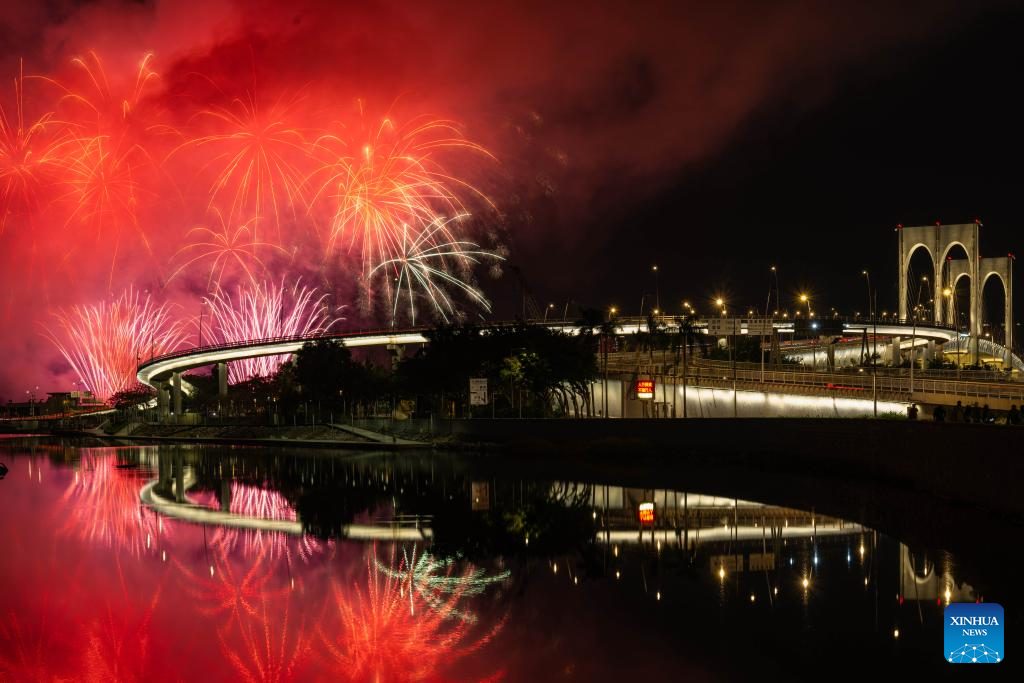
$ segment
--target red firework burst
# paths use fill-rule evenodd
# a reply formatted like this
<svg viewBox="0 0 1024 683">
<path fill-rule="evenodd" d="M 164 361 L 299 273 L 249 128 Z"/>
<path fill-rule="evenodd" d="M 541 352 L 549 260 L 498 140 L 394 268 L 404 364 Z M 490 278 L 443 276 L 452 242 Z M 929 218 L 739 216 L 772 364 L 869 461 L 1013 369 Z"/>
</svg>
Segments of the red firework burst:
<svg viewBox="0 0 1024 683">
<path fill-rule="evenodd" d="M 253 216 L 253 235 L 255 240 L 261 219 L 269 218 L 275 227 L 277 242 L 281 241 L 281 212 L 288 209 L 294 216 L 306 209 L 302 191 L 303 175 L 299 165 L 308 158 L 308 145 L 301 132 L 287 120 L 298 100 L 287 102 L 282 98 L 265 108 L 259 105 L 253 92 L 242 98 L 233 98 L 228 106 L 217 106 L 202 110 L 194 116 L 191 123 L 213 126 L 214 132 L 194 137 L 175 150 L 173 154 L 183 149 L 210 150 L 214 156 L 204 165 L 215 171 L 210 193 L 210 206 L 219 200 L 225 200 L 229 207 L 228 222 L 237 222 L 244 216 Z"/>
<path fill-rule="evenodd" d="M 325 160 L 312 176 L 318 186 L 314 199 L 330 202 L 331 221 L 325 244 L 328 255 L 339 248 L 359 250 L 362 274 L 368 295 L 372 299 L 371 272 L 379 264 L 402 256 L 403 230 L 443 222 L 448 217 L 469 213 L 466 205 L 470 195 L 494 207 L 481 191 L 453 174 L 442 164 L 441 157 L 456 151 L 467 151 L 493 159 L 485 148 L 467 139 L 453 121 L 420 119 L 401 127 L 386 116 L 377 125 L 367 126 L 360 101 L 360 127 L 348 127 L 338 123 L 339 131 L 323 136 L 316 141 L 317 154 Z M 390 279 L 384 279 L 384 287 L 390 292 Z"/>
<path fill-rule="evenodd" d="M 2 234 L 10 217 L 17 215 L 30 215 L 39 210 L 42 189 L 57 170 L 62 137 L 57 133 L 62 126 L 55 121 L 53 112 L 47 112 L 35 118 L 26 118 L 23 67 L 14 81 L 14 107 L 12 117 L 0 102 L 0 234 Z"/>
</svg>

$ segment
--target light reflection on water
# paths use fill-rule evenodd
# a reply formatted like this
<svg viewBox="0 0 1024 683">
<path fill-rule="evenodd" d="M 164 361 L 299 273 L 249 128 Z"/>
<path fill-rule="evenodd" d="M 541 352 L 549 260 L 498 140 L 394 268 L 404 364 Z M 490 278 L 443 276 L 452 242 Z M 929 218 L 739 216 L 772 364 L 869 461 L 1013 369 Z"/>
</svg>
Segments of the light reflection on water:
<svg viewBox="0 0 1024 683">
<path fill-rule="evenodd" d="M 606 681 L 629 673 L 686 670 L 697 679 L 777 663 L 770 651 L 744 662 L 732 656 L 730 643 L 754 634 L 796 652 L 833 628 L 882 657 L 900 657 L 888 640 L 901 627 L 903 656 L 915 656 L 915 633 L 923 651 L 945 603 L 982 597 L 957 576 L 957 563 L 949 553 L 920 553 L 858 524 L 817 513 L 689 492 L 567 482 L 541 482 L 474 473 L 472 462 L 387 456 L 340 459 L 252 449 L 172 446 L 78 447 L 46 439 L 3 442 L 0 452 L 11 471 L 0 485 L 0 516 L 6 547 L 0 566 L 0 610 L 0 672 L 9 680 L 91 679 L 96 680 L 534 680 L 557 676 Z"/>
</svg>

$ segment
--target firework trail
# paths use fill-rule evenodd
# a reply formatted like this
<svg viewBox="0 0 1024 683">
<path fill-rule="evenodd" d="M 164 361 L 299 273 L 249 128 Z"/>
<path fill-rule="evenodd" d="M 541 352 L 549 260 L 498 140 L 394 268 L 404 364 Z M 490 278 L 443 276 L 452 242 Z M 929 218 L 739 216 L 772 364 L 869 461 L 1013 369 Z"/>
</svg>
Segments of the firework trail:
<svg viewBox="0 0 1024 683">
<path fill-rule="evenodd" d="M 62 183 L 69 189 L 61 198 L 70 202 L 71 208 L 64 227 L 77 223 L 93 227 L 98 239 L 110 233 L 108 247 L 111 252 L 110 282 L 114 276 L 123 228 L 128 227 L 138 236 L 147 252 L 151 252 L 150 240 L 138 217 L 140 205 L 152 195 L 143 188 L 140 175 L 145 168 L 156 168 L 143 141 L 163 127 L 156 124 L 157 114 L 147 104 L 152 100 L 149 95 L 160 76 L 150 68 L 152 55 L 146 55 L 141 61 L 132 87 L 122 94 L 112 89 L 102 61 L 96 53 L 90 52 L 84 57 L 71 60 L 85 86 L 80 89 L 49 78 L 44 79 L 58 87 L 64 94 L 61 99 L 68 116 L 58 162 L 62 169 Z"/>
<path fill-rule="evenodd" d="M 181 346 L 186 336 L 184 326 L 171 318 L 172 306 L 168 304 L 155 304 L 149 295 L 141 296 L 134 289 L 129 289 L 116 299 L 89 306 L 77 306 L 54 313 L 60 332 L 55 332 L 47 328 L 44 333 L 60 351 L 82 383 L 98 397 L 103 400 L 136 384 L 136 369 L 140 359 L 154 356 L 174 350 Z"/>
<path fill-rule="evenodd" d="M 504 620 L 500 620 L 494 627 L 479 634 L 472 629 L 468 620 L 459 617 L 460 604 L 470 588 L 454 586 L 426 609 L 427 604 L 419 591 L 412 587 L 407 568 L 396 564 L 396 553 L 393 545 L 388 572 L 381 571 L 375 544 L 367 553 L 367 573 L 365 587 L 355 584 L 344 587 L 332 580 L 332 594 L 340 623 L 336 632 L 320 631 L 321 640 L 335 672 L 345 680 L 361 681 L 366 680 L 408 681 L 431 680 L 442 670 L 488 643 L 503 628 Z"/>
<path fill-rule="evenodd" d="M 449 172 L 437 157 L 456 151 L 467 151 L 494 159 L 485 148 L 465 138 L 454 122 L 442 120 L 419 120 L 400 128 L 389 118 L 383 118 L 377 126 L 367 129 L 360 102 L 360 118 L 364 125 L 358 130 L 339 124 L 340 132 L 321 136 L 315 143 L 316 152 L 325 160 L 310 179 L 318 188 L 312 200 L 325 200 L 330 203 L 330 222 L 324 249 L 329 256 L 341 248 L 349 252 L 357 247 L 368 300 L 372 299 L 373 286 L 368 276 L 376 266 L 401 254 L 403 242 L 403 225 L 431 225 L 444 216 L 468 214 L 466 204 L 471 196 L 493 206 L 482 192 Z M 390 293 L 391 284 L 386 278 L 382 286 Z"/>
<path fill-rule="evenodd" d="M 249 281 L 255 282 L 256 271 L 266 275 L 267 269 L 266 262 L 257 255 L 257 250 L 262 247 L 283 254 L 287 253 L 277 245 L 256 240 L 254 228 L 256 218 L 230 229 L 221 212 L 214 207 L 213 211 L 219 223 L 218 229 L 201 226 L 194 228 L 187 233 L 186 238 L 193 239 L 178 250 L 172 260 L 181 259 L 185 261 L 167 278 L 169 283 L 192 265 L 202 261 L 209 261 L 209 273 L 206 286 L 208 291 L 219 288 L 224 278 L 225 272 L 233 265 L 246 275 Z"/>
<path fill-rule="evenodd" d="M 58 154 L 61 144 L 61 136 L 53 134 L 60 126 L 54 119 L 54 112 L 48 112 L 32 120 L 26 120 L 24 97 L 24 74 L 22 64 L 14 81 L 15 102 L 12 117 L 0 102 L 0 235 L 4 232 L 8 221 L 12 215 L 31 215 L 39 210 L 41 203 L 40 192 L 57 168 Z"/>
<path fill-rule="evenodd" d="M 309 145 L 300 132 L 287 121 L 298 101 L 286 102 L 279 100 L 264 110 L 259 106 L 252 92 L 244 98 L 234 98 L 228 106 L 203 109 L 191 121 L 210 124 L 218 131 L 192 138 L 173 151 L 172 155 L 184 149 L 210 150 L 214 156 L 203 166 L 212 168 L 215 172 L 210 192 L 210 208 L 219 200 L 228 202 L 228 222 L 238 222 L 242 216 L 253 216 L 253 240 L 262 218 L 269 218 L 275 227 L 277 242 L 281 242 L 281 211 L 289 208 L 294 216 L 297 208 L 305 210 L 306 206 L 303 194 L 303 163 L 309 160 Z"/>
<path fill-rule="evenodd" d="M 248 283 L 237 287 L 234 298 L 219 288 L 205 299 L 211 310 L 214 331 L 222 343 L 240 342 L 264 339 L 310 335 L 326 332 L 341 319 L 330 315 L 326 303 L 327 295 L 317 296 L 317 289 L 303 286 L 298 278 L 291 287 L 286 286 L 283 277 L 280 284 Z M 273 375 L 290 354 L 282 354 L 232 362 L 228 364 L 231 381 L 235 383 L 257 377 L 267 377 Z"/>
<path fill-rule="evenodd" d="M 425 300 L 446 323 L 458 313 L 447 289 L 460 291 L 486 311 L 491 312 L 490 303 L 480 290 L 459 277 L 460 273 L 469 273 L 472 265 L 480 263 L 479 258 L 502 260 L 497 254 L 479 249 L 478 244 L 454 238 L 447 225 L 466 217 L 461 215 L 445 220 L 438 218 L 417 234 L 411 234 L 408 225 L 402 227 L 402 240 L 398 255 L 379 264 L 370 271 L 370 276 L 381 273 L 395 282 L 392 290 L 391 325 L 397 324 L 400 303 L 406 302 L 410 323 L 416 325 L 418 299 Z"/>
</svg>

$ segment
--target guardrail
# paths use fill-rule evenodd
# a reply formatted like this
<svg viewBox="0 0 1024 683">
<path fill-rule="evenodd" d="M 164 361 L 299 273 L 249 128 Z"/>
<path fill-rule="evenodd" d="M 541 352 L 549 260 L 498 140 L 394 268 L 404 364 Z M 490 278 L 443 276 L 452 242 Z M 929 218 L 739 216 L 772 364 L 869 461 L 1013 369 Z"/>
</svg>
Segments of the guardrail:
<svg viewBox="0 0 1024 683">
<path fill-rule="evenodd" d="M 159 362 L 205 353 L 285 343 L 292 343 L 331 339 L 345 339 L 372 336 L 394 336 L 412 334 L 425 334 L 434 328 L 427 326 L 413 326 L 404 328 L 392 327 L 362 328 L 355 330 L 340 330 L 300 335 L 290 335 L 221 343 L 177 349 L 157 356 L 152 356 L 138 365 L 137 372 Z M 888 326 L 898 326 L 952 330 L 953 326 L 917 321 L 886 319 L 873 320 L 846 318 L 831 318 L 852 325 L 871 325 L 876 323 Z M 496 321 L 483 326 L 490 329 L 509 328 L 524 324 L 540 324 L 548 327 L 576 331 L 582 329 L 578 322 L 539 320 Z M 678 326 L 687 321 L 697 328 L 707 327 L 707 319 L 694 319 L 683 316 L 656 316 L 655 321 Z M 633 328 L 639 332 L 649 321 L 644 317 L 616 317 L 612 320 L 618 328 Z M 773 324 L 782 329 L 793 324 L 793 320 L 783 320 L 772 318 Z M 766 320 L 766 318 L 748 317 L 742 318 L 743 322 L 754 320 Z"/>
<path fill-rule="evenodd" d="M 873 375 L 868 371 L 848 374 L 834 373 L 765 370 L 762 376 L 760 369 L 736 368 L 735 380 L 746 385 L 813 388 L 861 395 L 872 392 L 873 388 L 880 394 L 906 396 L 910 394 L 910 376 Z M 987 398 L 1024 401 L 1024 385 L 1008 383 L 992 383 L 914 378 L 913 393 L 953 395 L 981 399 Z M 711 367 L 703 366 L 688 368 L 686 377 L 688 383 L 698 383 L 706 380 L 731 383 L 734 377 L 731 365 L 723 364 Z M 609 363 L 609 372 L 637 375 L 652 374 L 674 380 L 682 380 L 682 368 L 678 368 L 675 372 L 647 373 L 638 370 L 635 364 Z"/>
</svg>

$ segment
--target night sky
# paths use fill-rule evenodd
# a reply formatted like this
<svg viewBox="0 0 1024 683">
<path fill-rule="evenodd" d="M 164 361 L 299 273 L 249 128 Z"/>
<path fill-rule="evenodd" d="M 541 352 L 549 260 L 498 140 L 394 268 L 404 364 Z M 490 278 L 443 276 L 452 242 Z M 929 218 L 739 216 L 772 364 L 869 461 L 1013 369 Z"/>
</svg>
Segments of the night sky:
<svg viewBox="0 0 1024 683">
<path fill-rule="evenodd" d="M 0 11 L 0 73 L 44 76 L 60 83 L 76 83 L 71 58 L 95 49 L 115 89 L 132 80 L 142 55 L 151 51 L 158 79 L 144 101 L 159 110 L 160 123 L 181 131 L 194 124 L 197 108 L 222 105 L 218 96 L 255 94 L 261 102 L 298 102 L 289 114 L 304 131 L 344 118 L 352 131 L 353 102 L 405 122 L 423 116 L 455 120 L 466 137 L 490 151 L 494 159 L 464 155 L 445 160 L 447 171 L 481 189 L 493 205 L 469 202 L 473 220 L 462 236 L 508 257 L 500 269 L 480 268 L 472 282 L 495 303 L 492 317 L 506 318 L 520 310 L 516 268 L 540 305 L 616 306 L 632 315 L 655 286 L 649 267 L 658 263 L 661 308 L 677 313 L 684 298 L 705 312 L 718 294 L 740 309 L 764 307 L 770 264 L 778 265 L 783 304 L 809 291 L 817 309 L 864 309 L 863 267 L 872 270 L 881 309 L 896 306 L 896 226 L 981 221 L 984 256 L 1019 251 L 1020 109 L 1017 103 L 1024 9 L 1011 3 L 946 2 L 837 4 L 794 1 L 775 3 L 593 3 L 587 10 L 548 3 L 365 3 L 346 8 L 332 2 L 246 3 L 220 2 L 7 3 Z M 139 229 L 117 232 L 118 258 L 96 257 L 114 238 L 111 228 L 7 203 L 7 222 L 0 236 L 1 350 L 23 361 L 0 369 L 0 398 L 22 395 L 26 383 L 67 389 L 75 373 L 39 331 L 60 311 L 110 298 L 132 286 L 195 314 L 207 278 L 198 271 L 167 281 L 183 238 L 216 200 L 198 183 L 210 160 L 172 153 L 173 143 L 145 140 L 170 181 L 156 191 L 140 180 Z M 360 305 L 359 267 L 349 254 L 322 259 L 302 222 L 322 219 L 312 211 L 277 227 L 281 246 L 301 257 L 267 267 L 274 278 L 300 276 L 348 307 L 342 327 L 380 324 L 387 305 Z M 27 108 L 41 110 L 46 82 L 25 85 Z M 15 111 L 11 87 L 0 91 L 8 121 Z M 58 100 L 57 116 L 80 115 Z"/>
</svg>

